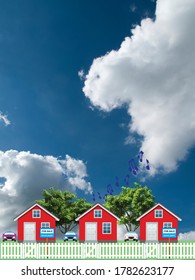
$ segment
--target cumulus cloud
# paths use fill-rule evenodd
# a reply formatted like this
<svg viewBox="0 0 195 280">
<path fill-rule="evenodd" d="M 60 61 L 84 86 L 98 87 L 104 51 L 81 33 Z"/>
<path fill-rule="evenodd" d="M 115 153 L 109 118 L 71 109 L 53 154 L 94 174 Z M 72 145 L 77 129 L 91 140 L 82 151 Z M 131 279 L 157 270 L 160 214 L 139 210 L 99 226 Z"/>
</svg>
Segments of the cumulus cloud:
<svg viewBox="0 0 195 280">
<path fill-rule="evenodd" d="M 195 2 L 192 0 L 158 0 L 156 7 L 155 21 L 149 18 L 142 20 L 132 31 L 132 37 L 126 37 L 118 50 L 114 50 L 101 57 L 94 59 L 85 80 L 83 91 L 86 97 L 89 98 L 92 105 L 106 112 L 124 106 L 131 117 L 131 122 L 129 125 L 129 135 L 136 133 L 142 137 L 141 145 L 140 149 L 144 151 L 152 164 L 151 175 L 153 175 L 160 170 L 166 172 L 170 172 L 176 170 L 179 162 L 185 159 L 190 149 L 195 144 L 195 81 L 194 77 L 195 69 L 195 33 L 194 29 L 195 21 Z"/>
<path fill-rule="evenodd" d="M 0 121 L 4 123 L 5 126 L 7 126 L 11 124 L 10 120 L 8 119 L 7 115 L 6 115 L 1 112 L 0 113 Z"/>
<path fill-rule="evenodd" d="M 86 167 L 83 161 L 78 159 L 73 158 L 68 155 L 66 155 L 65 159 L 60 159 L 53 156 L 44 156 L 23 151 L 20 152 L 15 150 L 9 150 L 5 152 L 0 151 L 0 207 L 0 229 L 7 229 L 16 226 L 13 222 L 13 218 L 18 214 L 33 204 L 36 199 L 42 198 L 42 190 L 52 186 L 64 190 L 66 189 L 74 192 L 78 189 L 83 191 L 86 193 L 91 193 L 92 189 L 91 183 L 86 181 L 87 173 Z"/>
<path fill-rule="evenodd" d="M 195 240 L 195 231 L 189 231 L 191 232 L 181 233 L 179 234 L 178 239 L 181 240 Z"/>
</svg>

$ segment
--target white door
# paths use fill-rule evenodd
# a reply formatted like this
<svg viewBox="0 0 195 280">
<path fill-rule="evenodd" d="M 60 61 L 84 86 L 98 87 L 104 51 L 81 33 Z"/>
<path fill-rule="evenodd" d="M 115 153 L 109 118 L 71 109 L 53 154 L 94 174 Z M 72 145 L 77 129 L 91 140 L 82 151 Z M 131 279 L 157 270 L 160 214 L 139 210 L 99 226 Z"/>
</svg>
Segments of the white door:
<svg viewBox="0 0 195 280">
<path fill-rule="evenodd" d="M 158 241 L 158 223 L 154 223 L 150 222 L 152 223 L 146 223 L 146 241 Z"/>
<path fill-rule="evenodd" d="M 97 241 L 97 223 L 93 222 L 86 222 L 85 225 L 85 241 Z"/>
<path fill-rule="evenodd" d="M 25 222 L 24 225 L 24 241 L 35 241 L 36 239 L 36 224 L 32 222 L 33 223 L 29 222 Z"/>
</svg>

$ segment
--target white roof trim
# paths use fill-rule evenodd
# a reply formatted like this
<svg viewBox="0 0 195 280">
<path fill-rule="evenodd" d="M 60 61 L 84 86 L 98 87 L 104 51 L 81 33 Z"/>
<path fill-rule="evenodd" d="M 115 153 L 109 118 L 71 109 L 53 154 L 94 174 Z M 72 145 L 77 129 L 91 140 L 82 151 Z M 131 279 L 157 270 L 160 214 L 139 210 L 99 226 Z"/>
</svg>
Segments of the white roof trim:
<svg viewBox="0 0 195 280">
<path fill-rule="evenodd" d="M 158 206 L 162 207 L 162 208 L 172 215 L 180 221 L 182 221 L 181 218 L 180 218 L 177 216 L 172 212 L 162 205 L 163 204 L 158 203 L 150 209 L 139 217 L 139 218 L 136 219 L 136 221 L 138 221 L 143 217 L 153 210 Z"/>
<path fill-rule="evenodd" d="M 58 218 L 50 212 L 43 207 L 37 203 L 36 203 L 30 207 L 15 218 L 14 217 L 14 221 L 18 220 L 18 219 L 28 212 L 33 208 L 36 206 L 40 207 L 40 208 L 51 216 L 57 221 L 59 221 L 59 218 Z"/>
<path fill-rule="evenodd" d="M 115 215 L 112 213 L 102 205 L 98 203 L 97 203 L 85 212 L 75 219 L 75 221 L 77 221 L 88 213 L 92 210 L 97 206 L 99 206 L 110 214 L 118 220 L 120 221 L 120 218 L 119 218 Z"/>
</svg>

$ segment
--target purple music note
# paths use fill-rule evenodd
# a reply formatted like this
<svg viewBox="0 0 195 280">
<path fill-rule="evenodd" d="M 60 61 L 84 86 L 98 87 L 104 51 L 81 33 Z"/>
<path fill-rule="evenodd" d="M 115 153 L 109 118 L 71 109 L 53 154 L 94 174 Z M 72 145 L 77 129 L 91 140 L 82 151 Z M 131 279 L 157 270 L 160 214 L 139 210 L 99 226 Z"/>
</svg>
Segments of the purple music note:
<svg viewBox="0 0 195 280">
<path fill-rule="evenodd" d="M 111 195 L 112 195 L 114 191 L 110 183 L 108 186 L 107 184 L 107 193 Z"/>
<path fill-rule="evenodd" d="M 147 158 L 146 160 L 146 169 L 149 170 L 150 170 L 149 160 Z"/>
<path fill-rule="evenodd" d="M 93 198 L 92 198 L 94 202 L 95 200 L 95 195 L 92 191 L 92 194 Z"/>
<path fill-rule="evenodd" d="M 98 193 L 97 191 L 99 199 L 102 199 L 102 197 L 99 191 Z"/>
<path fill-rule="evenodd" d="M 143 160 L 143 156 L 144 152 L 142 151 L 140 151 L 138 155 L 138 159 L 141 163 Z"/>
<path fill-rule="evenodd" d="M 132 160 L 129 160 L 129 170 L 133 175 L 137 175 L 137 173 L 139 170 L 139 169 L 136 164 L 134 159 L 130 159 Z"/>
<path fill-rule="evenodd" d="M 129 185 L 129 181 L 130 177 L 128 173 L 124 179 L 124 183 L 125 181 L 126 185 Z"/>
<path fill-rule="evenodd" d="M 106 193 L 103 197 L 103 198 L 106 203 L 107 197 L 108 195 Z"/>
</svg>

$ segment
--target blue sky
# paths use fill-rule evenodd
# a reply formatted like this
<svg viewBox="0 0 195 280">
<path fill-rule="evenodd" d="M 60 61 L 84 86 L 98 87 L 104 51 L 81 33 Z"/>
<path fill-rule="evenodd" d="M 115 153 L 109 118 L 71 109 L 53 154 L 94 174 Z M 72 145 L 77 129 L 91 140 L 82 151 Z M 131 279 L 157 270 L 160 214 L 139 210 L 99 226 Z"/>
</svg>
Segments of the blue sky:
<svg viewBox="0 0 195 280">
<path fill-rule="evenodd" d="M 115 176 L 119 176 L 119 181 L 124 185 L 124 178 L 128 172 L 128 160 L 136 156 L 140 150 L 144 150 L 144 159 L 150 159 L 151 171 L 141 171 L 137 177 L 130 174 L 130 185 L 137 181 L 151 188 L 157 201 L 161 203 L 181 218 L 179 232 L 194 238 L 195 224 L 193 220 L 195 213 L 195 192 L 194 183 L 195 149 L 194 79 L 192 74 L 195 69 L 193 29 L 195 4 L 190 0 L 185 5 L 182 0 L 177 1 L 127 0 L 90 1 L 86 0 L 49 1 L 6 1 L 0 1 L 0 109 L 0 185 L 0 207 L 5 210 L 0 214 L 0 231 L 8 228 L 14 228 L 13 218 L 41 196 L 42 189 L 54 186 L 74 191 L 80 196 L 92 201 L 91 191 L 105 193 L 107 185 L 115 183 Z"/>
</svg>

